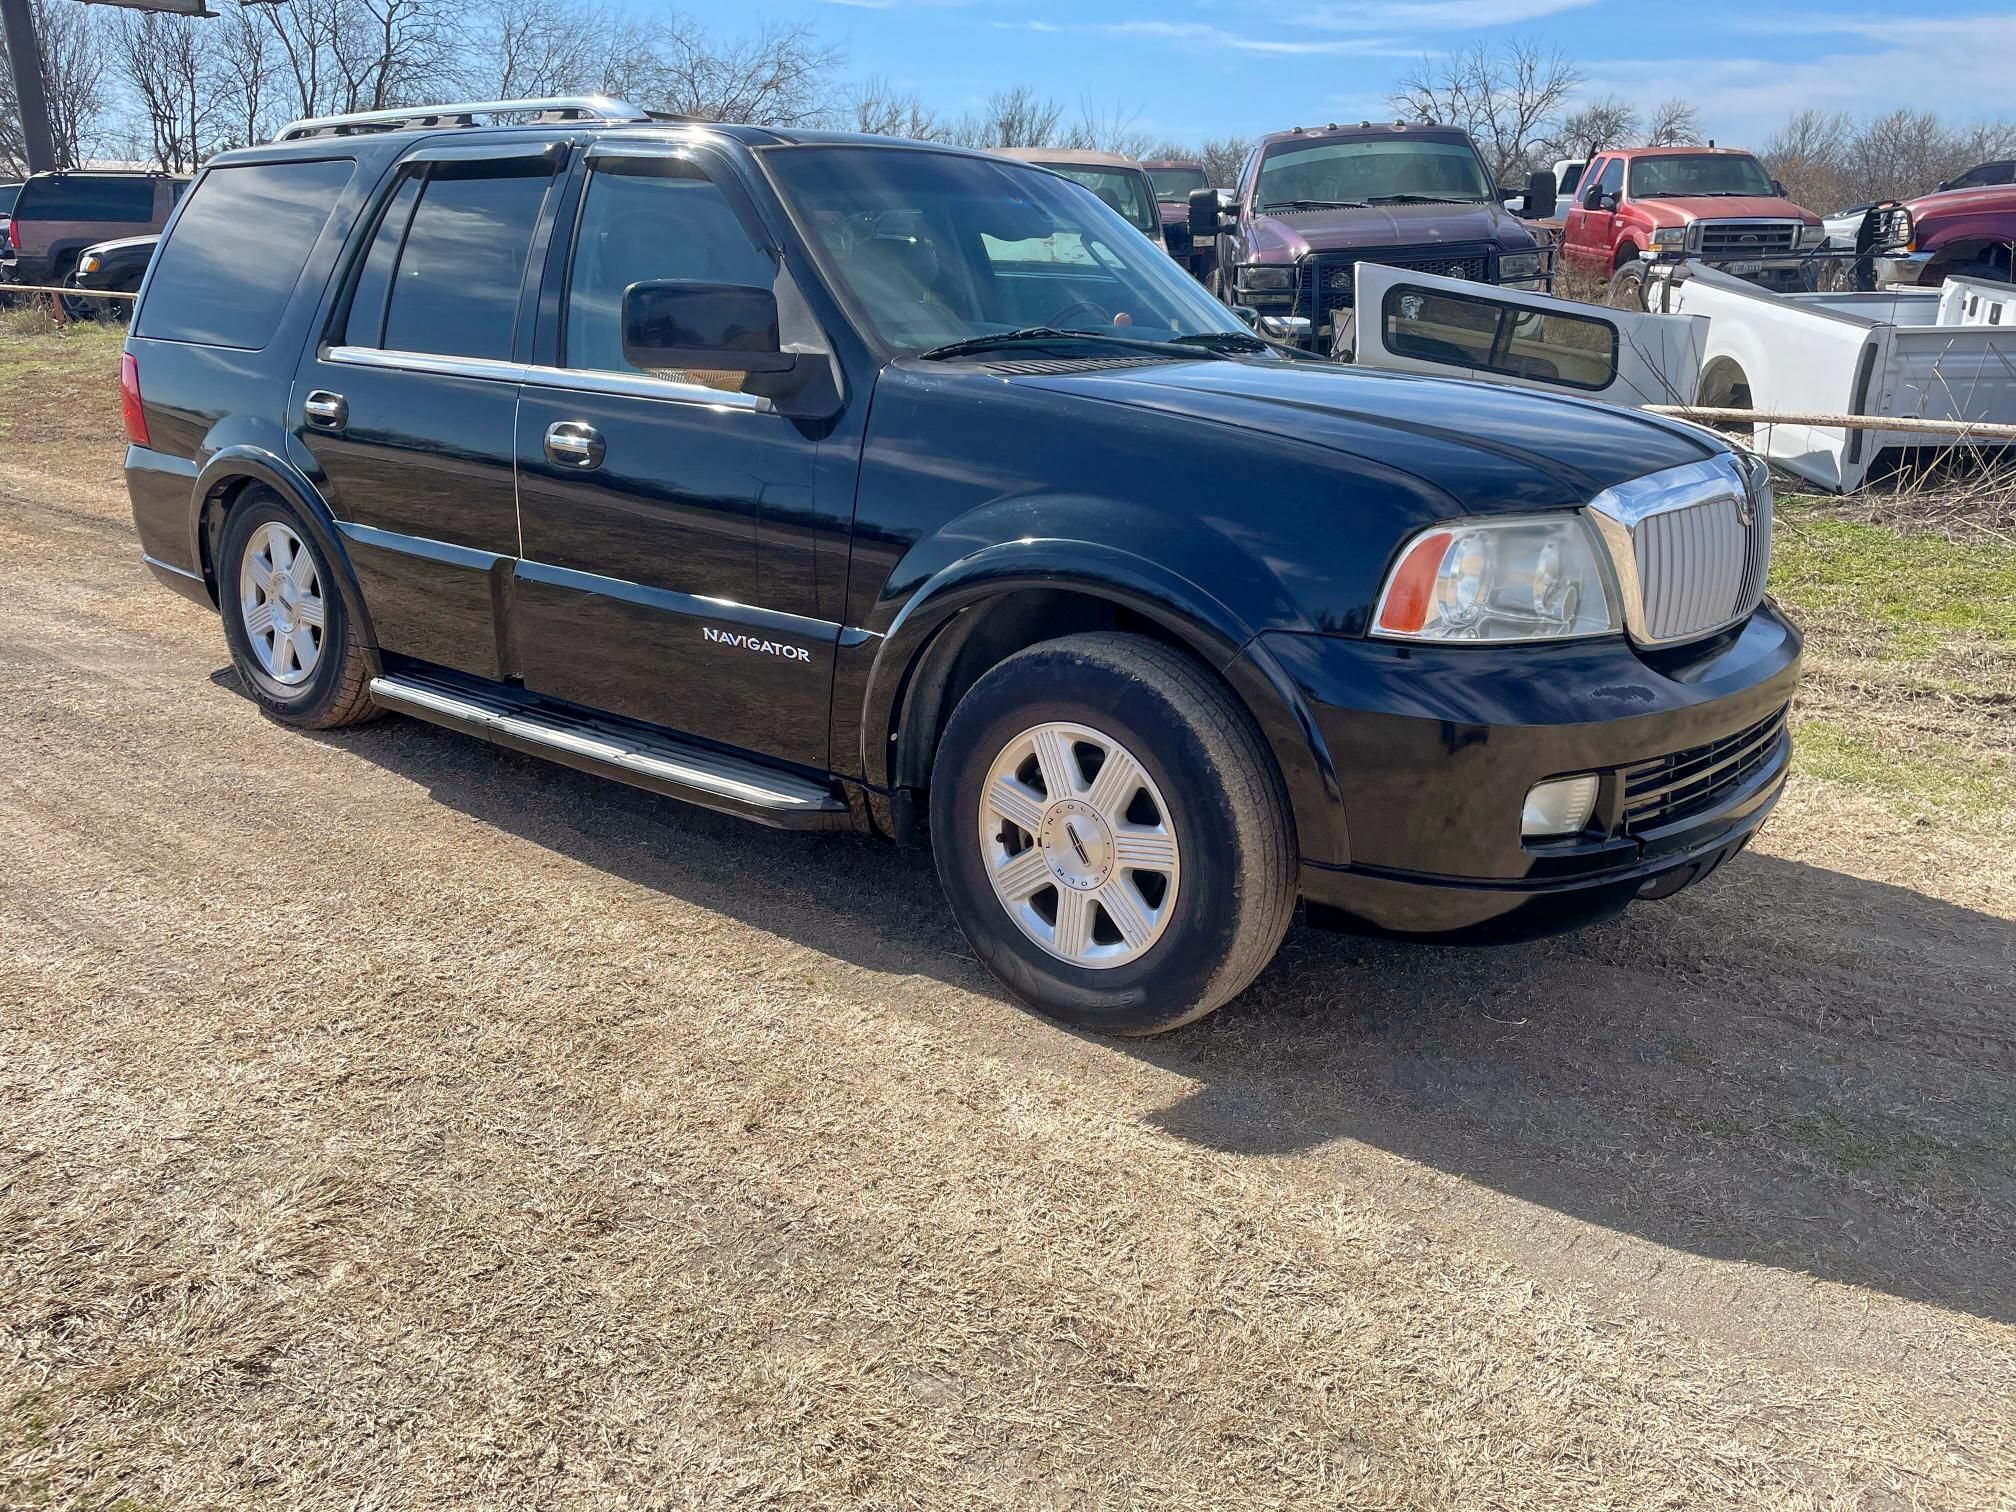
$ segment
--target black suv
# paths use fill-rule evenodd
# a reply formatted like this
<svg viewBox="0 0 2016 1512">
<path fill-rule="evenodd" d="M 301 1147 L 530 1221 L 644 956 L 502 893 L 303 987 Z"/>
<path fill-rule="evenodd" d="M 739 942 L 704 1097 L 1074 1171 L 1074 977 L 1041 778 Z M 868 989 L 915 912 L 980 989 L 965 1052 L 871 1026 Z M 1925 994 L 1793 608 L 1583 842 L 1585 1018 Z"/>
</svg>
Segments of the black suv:
<svg viewBox="0 0 2016 1512">
<path fill-rule="evenodd" d="M 1272 957 L 1300 896 L 1315 917 L 1453 939 L 1552 930 L 1680 889 L 1744 846 L 1782 790 L 1800 637 L 1763 597 L 1772 497 L 1762 465 L 1700 429 L 1584 402 L 1330 365 L 1262 343 L 1096 195 L 1045 169 L 941 146 L 817 132 L 662 122 L 608 100 L 519 101 L 501 125 L 473 105 L 296 124 L 275 145 L 218 156 L 195 182 L 148 273 L 123 362 L 128 481 L 147 562 L 165 583 L 217 609 L 246 687 L 278 721 L 328 729 L 389 709 L 774 826 L 929 836 L 952 907 L 980 956 L 1020 1000 L 1077 1023 L 1132 1034 L 1179 1025 L 1234 996 Z"/>
</svg>

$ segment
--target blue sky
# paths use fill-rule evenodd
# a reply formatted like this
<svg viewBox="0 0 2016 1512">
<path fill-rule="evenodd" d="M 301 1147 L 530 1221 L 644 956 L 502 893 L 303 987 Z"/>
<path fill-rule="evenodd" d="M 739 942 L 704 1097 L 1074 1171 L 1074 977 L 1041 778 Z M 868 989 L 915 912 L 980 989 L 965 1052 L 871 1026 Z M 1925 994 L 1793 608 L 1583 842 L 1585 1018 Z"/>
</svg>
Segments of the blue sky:
<svg viewBox="0 0 2016 1512">
<path fill-rule="evenodd" d="M 1483 0 L 1276 0 L 1266 5 L 1220 0 L 685 0 L 678 11 L 728 35 L 764 20 L 808 21 L 846 50 L 850 73 L 881 73 L 955 116 L 1001 85 L 1028 82 L 1075 108 L 1087 95 L 1103 107 L 1140 108 L 1139 127 L 1178 140 L 1258 132 L 1311 121 L 1381 114 L 1394 77 L 1422 54 L 1517 37 L 1561 46 L 1590 74 L 1587 92 L 1650 101 L 1679 94 L 1696 102 L 1705 131 L 1727 145 L 1756 145 L 1793 109 L 1811 106 L 1866 114 L 1901 106 L 1936 108 L 1951 119 L 2016 116 L 2016 7 L 1938 0 L 1860 8 L 1851 0 Z"/>
</svg>

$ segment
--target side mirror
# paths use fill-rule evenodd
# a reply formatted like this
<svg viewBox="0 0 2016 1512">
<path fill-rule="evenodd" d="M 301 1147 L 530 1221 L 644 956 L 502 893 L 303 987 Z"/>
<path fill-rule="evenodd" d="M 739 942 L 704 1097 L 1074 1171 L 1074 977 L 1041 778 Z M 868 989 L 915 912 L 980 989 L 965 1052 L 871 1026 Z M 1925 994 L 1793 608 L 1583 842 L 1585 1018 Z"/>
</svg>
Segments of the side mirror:
<svg viewBox="0 0 2016 1512">
<path fill-rule="evenodd" d="M 1939 182 L 1934 192 L 1948 192 L 1955 187 L 1957 181 L 1953 180 Z"/>
<path fill-rule="evenodd" d="M 1193 240 L 1210 240 L 1227 230 L 1236 229 L 1236 203 L 1229 200 L 1223 192 L 1213 187 L 1192 191 L 1188 198 L 1188 227 Z"/>
<path fill-rule="evenodd" d="M 1597 184 L 1591 183 L 1583 188 L 1580 195 L 1580 203 L 1582 208 L 1592 211 L 1596 211 L 1602 208 L 1602 192 Z"/>
<path fill-rule="evenodd" d="M 761 287 L 665 280 L 639 282 L 626 288 L 622 303 L 622 337 L 625 362 L 641 369 L 681 369 L 749 373 L 785 373 L 797 367 L 799 356 L 781 351 L 777 303 L 773 291 Z"/>
<path fill-rule="evenodd" d="M 1525 201 L 1522 213 L 1526 218 L 1551 219 L 1558 211 L 1558 194 L 1555 176 L 1550 170 L 1539 170 L 1530 174 L 1525 192 Z"/>
<path fill-rule="evenodd" d="M 1786 189 L 1781 180 L 1773 178 L 1771 182 L 1772 191 L 1775 196 L 1781 198 L 1788 198 Z"/>
</svg>

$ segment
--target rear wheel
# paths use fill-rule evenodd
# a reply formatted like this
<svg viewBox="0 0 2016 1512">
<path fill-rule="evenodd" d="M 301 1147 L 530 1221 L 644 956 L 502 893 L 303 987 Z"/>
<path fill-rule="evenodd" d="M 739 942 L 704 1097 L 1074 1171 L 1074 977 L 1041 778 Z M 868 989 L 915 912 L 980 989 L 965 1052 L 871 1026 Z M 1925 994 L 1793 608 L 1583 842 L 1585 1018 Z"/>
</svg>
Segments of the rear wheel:
<svg viewBox="0 0 2016 1512">
<path fill-rule="evenodd" d="M 1295 906 L 1293 825 L 1278 775 L 1251 721 L 1227 690 L 1187 656 L 1143 637 L 1102 633 L 1068 637 L 1024 650 L 987 672 L 958 704 L 938 749 L 931 786 L 931 830 L 938 869 L 956 916 L 979 957 L 1021 1002 L 1074 1025 L 1120 1034 L 1155 1034 L 1202 1016 L 1240 992 L 1274 955 Z"/>
<path fill-rule="evenodd" d="M 292 507 L 270 491 L 255 488 L 240 499 L 227 521 L 219 554 L 219 598 L 227 642 L 246 689 L 272 718 L 299 727 L 325 729 L 361 722 L 380 712 L 369 697 L 367 655 L 341 581 L 316 548 L 313 534 Z"/>
</svg>

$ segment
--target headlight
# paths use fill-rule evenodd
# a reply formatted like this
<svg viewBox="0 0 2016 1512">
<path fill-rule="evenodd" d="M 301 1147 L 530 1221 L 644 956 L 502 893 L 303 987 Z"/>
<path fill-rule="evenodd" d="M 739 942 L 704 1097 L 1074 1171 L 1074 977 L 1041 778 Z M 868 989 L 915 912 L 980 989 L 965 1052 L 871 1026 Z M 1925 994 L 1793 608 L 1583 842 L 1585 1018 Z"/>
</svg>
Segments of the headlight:
<svg viewBox="0 0 2016 1512">
<path fill-rule="evenodd" d="M 1829 239 L 1827 228 L 1823 225 L 1803 226 L 1799 232 L 1798 245 L 1803 248 L 1811 248 L 1824 245 Z"/>
<path fill-rule="evenodd" d="M 1542 254 L 1537 251 L 1502 254 L 1499 260 L 1499 271 L 1501 279 L 1508 280 L 1534 278 L 1540 276 L 1542 268 Z"/>
<path fill-rule="evenodd" d="M 101 265 L 101 261 L 97 256 L 87 255 L 79 259 L 78 272 L 85 274 L 97 272 Z"/>
<path fill-rule="evenodd" d="M 1669 248 L 1685 247 L 1688 229 L 1684 226 L 1655 228 L 1652 235 L 1653 244 L 1658 247 Z"/>
<path fill-rule="evenodd" d="M 1407 543 L 1380 596 L 1373 633 L 1382 637 L 1429 641 L 1517 641 L 1611 634 L 1621 629 L 1598 545 L 1580 512 L 1502 520 L 1467 521 L 1426 530 Z"/>
<path fill-rule="evenodd" d="M 1292 289 L 1294 281 L 1293 269 L 1276 266 L 1247 266 L 1241 268 L 1239 282 L 1242 289 L 1258 291 L 1286 291 Z"/>
</svg>

